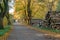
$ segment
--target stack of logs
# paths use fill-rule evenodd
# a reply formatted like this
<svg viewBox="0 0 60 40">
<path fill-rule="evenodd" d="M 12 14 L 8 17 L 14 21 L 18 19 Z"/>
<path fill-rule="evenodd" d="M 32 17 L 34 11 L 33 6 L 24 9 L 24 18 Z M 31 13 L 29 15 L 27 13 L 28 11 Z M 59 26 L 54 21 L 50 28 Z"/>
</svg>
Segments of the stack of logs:
<svg viewBox="0 0 60 40">
<path fill-rule="evenodd" d="M 58 11 L 59 12 L 55 11 L 50 14 L 51 20 L 51 27 L 54 29 L 58 29 L 59 31 L 60 27 L 60 12 Z"/>
<path fill-rule="evenodd" d="M 52 13 L 51 18 L 51 25 L 53 29 L 60 29 L 60 13 L 58 12 L 54 12 L 56 13 Z"/>
</svg>

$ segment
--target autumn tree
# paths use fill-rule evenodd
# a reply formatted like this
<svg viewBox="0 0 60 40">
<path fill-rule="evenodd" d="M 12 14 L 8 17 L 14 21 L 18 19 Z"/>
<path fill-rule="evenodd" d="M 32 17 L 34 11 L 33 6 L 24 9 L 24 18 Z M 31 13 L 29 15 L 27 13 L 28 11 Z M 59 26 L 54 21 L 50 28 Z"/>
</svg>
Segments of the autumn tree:
<svg viewBox="0 0 60 40">
<path fill-rule="evenodd" d="M 55 10 L 60 11 L 60 0 L 58 0 L 57 9 Z"/>
<path fill-rule="evenodd" d="M 28 24 L 31 24 L 31 17 L 32 11 L 30 7 L 31 5 L 31 0 L 26 1 L 28 2 L 27 6 L 28 18 Z"/>
<path fill-rule="evenodd" d="M 3 26 L 3 19 L 6 14 L 8 10 L 8 0 L 2 0 L 0 4 L 0 29 L 1 29 L 5 28 Z"/>
<path fill-rule="evenodd" d="M 11 15 L 9 13 L 9 8 L 13 8 L 11 7 L 13 6 L 9 5 L 10 4 L 12 0 L 8 0 L 8 6 L 7 5 L 8 8 L 6 12 L 6 15 L 5 15 L 8 21 L 8 25 L 11 25 L 10 17 Z M 12 5 L 14 5 L 13 3 Z"/>
<path fill-rule="evenodd" d="M 31 5 L 32 13 L 32 18 L 35 19 L 45 19 L 45 16 L 48 9 L 47 8 L 45 1 L 41 0 L 43 1 L 38 0 L 40 1 L 34 0 L 33 0 L 31 4 L 33 5 Z M 47 10 L 46 11 L 46 9 L 47 9 Z"/>
</svg>

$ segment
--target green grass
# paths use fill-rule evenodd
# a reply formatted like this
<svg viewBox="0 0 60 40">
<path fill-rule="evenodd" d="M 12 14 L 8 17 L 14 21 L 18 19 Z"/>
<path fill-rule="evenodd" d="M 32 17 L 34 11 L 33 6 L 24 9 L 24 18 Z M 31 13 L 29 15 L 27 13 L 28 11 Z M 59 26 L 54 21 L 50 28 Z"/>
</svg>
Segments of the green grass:
<svg viewBox="0 0 60 40">
<path fill-rule="evenodd" d="M 35 28 L 48 31 L 58 33 L 60 34 L 60 30 L 50 28 L 40 27 L 35 27 Z"/>
<path fill-rule="evenodd" d="M 11 26 L 6 26 L 4 29 L 0 30 L 0 36 L 2 36 L 11 29 Z"/>
</svg>

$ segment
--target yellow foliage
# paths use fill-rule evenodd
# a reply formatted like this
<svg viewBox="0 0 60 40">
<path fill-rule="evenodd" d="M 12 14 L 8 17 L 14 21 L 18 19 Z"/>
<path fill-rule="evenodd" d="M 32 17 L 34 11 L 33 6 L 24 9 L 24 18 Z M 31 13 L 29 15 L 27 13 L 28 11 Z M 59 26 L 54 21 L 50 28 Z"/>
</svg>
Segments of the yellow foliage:
<svg viewBox="0 0 60 40">
<path fill-rule="evenodd" d="M 44 0 L 43 2 L 39 2 L 38 0 L 31 0 L 31 4 L 30 2 L 31 6 L 30 5 L 32 12 L 32 18 L 35 19 L 45 19 L 46 14 L 48 11 L 48 7 L 49 9 L 48 5 L 48 3 L 49 5 L 48 0 Z M 20 17 L 21 18 L 25 17 L 24 16 L 25 11 L 23 10 L 26 10 L 26 15 L 28 18 L 27 7 L 27 2 L 29 1 L 25 0 L 18 0 L 17 2 L 16 0 L 15 7 L 16 10 L 18 9 L 18 11 L 16 11 L 16 14 L 18 17 L 19 18 Z M 57 0 L 55 0 L 53 4 L 54 4 L 52 8 L 53 12 L 54 11 L 56 10 Z"/>
<path fill-rule="evenodd" d="M 58 2 L 58 0 L 55 0 L 54 4 L 52 8 L 53 11 L 56 11 L 57 6 Z"/>
<path fill-rule="evenodd" d="M 6 17 L 4 17 L 3 20 L 3 25 L 6 26 L 7 26 L 8 22 Z"/>
<path fill-rule="evenodd" d="M 33 5 L 32 7 L 31 5 L 32 13 L 32 18 L 35 19 L 45 19 L 46 14 L 48 9 L 45 3 L 40 2 L 40 4 L 37 2 L 32 1 L 34 2 Z"/>
</svg>

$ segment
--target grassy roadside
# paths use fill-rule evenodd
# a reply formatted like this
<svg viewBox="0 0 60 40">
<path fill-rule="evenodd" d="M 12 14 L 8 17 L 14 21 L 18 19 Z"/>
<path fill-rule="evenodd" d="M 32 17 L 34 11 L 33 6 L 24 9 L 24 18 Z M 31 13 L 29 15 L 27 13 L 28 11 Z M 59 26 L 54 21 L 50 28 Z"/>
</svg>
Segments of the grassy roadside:
<svg viewBox="0 0 60 40">
<path fill-rule="evenodd" d="M 59 34 L 60 34 L 60 30 L 54 29 L 43 27 L 32 27 L 34 28 L 41 29 L 39 30 L 44 30 L 52 32 Z"/>
<path fill-rule="evenodd" d="M 10 33 L 12 28 L 11 29 L 11 25 L 7 25 L 9 26 L 5 26 L 5 28 L 1 30 L 0 31 L 0 40 L 7 40 L 8 37 Z"/>
<path fill-rule="evenodd" d="M 11 27 L 10 25 L 9 25 L 4 28 L 5 29 L 0 30 L 0 37 L 4 35 L 5 33 L 10 31 Z"/>
<path fill-rule="evenodd" d="M 34 26 L 26 25 L 27 27 L 31 29 L 42 33 L 47 34 L 46 36 L 55 37 L 56 38 L 60 38 L 60 30 L 58 30 L 47 28 Z"/>
</svg>

